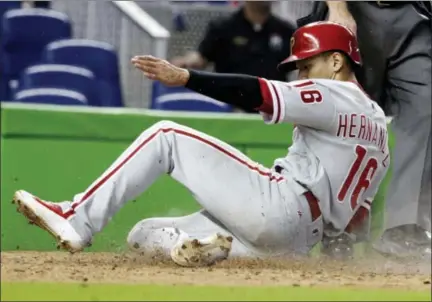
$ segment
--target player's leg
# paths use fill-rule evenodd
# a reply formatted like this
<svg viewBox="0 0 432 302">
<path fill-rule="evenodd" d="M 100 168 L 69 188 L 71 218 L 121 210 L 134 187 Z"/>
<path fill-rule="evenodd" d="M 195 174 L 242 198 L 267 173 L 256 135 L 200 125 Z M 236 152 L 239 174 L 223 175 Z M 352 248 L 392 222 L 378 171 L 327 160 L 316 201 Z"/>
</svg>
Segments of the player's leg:
<svg viewBox="0 0 432 302">
<path fill-rule="evenodd" d="M 127 242 L 130 249 L 136 252 L 146 254 L 155 252 L 160 256 L 170 257 L 174 248 L 188 239 L 195 239 L 202 240 L 206 238 L 210 238 L 216 234 L 220 234 L 225 237 L 232 237 L 233 235 L 217 221 L 206 211 L 202 210 L 193 214 L 181 217 L 173 217 L 153 218 L 143 219 L 136 224 L 129 233 L 127 238 Z M 244 257 L 257 256 L 249 249 L 238 240 L 234 240 L 231 245 L 229 256 L 234 257 Z M 208 252 L 205 261 L 207 263 L 213 263 L 217 261 L 228 257 L 228 251 L 221 249 L 220 246 L 216 246 Z"/>
<path fill-rule="evenodd" d="M 431 120 L 431 75 L 432 71 L 431 54 L 432 33 L 429 23 L 411 9 L 398 22 L 409 24 L 396 24 L 394 28 L 400 28 L 404 30 L 402 34 L 396 30 L 395 34 L 403 38 L 398 40 L 394 39 L 397 44 L 392 59 L 389 64 L 388 80 L 389 84 L 388 96 L 394 103 L 394 117 L 391 127 L 395 137 L 395 145 L 392 156 L 392 171 L 391 182 L 387 190 L 385 231 L 381 239 L 375 246 L 380 251 L 387 254 L 406 255 L 419 254 L 423 250 L 428 250 L 430 255 L 430 241 L 425 234 L 425 230 L 430 232 L 431 228 L 430 216 L 431 202 L 431 156 L 430 152 Z"/>
<path fill-rule="evenodd" d="M 236 238 L 240 238 L 246 244 L 277 252 L 284 251 L 293 244 L 292 238 L 298 235 L 297 228 L 299 224 L 298 205 L 300 196 L 305 190 L 291 179 L 274 172 L 259 165 L 231 146 L 205 134 L 171 122 L 160 122 L 143 132 L 121 156 L 82 194 L 70 205 L 65 206 L 59 219 L 65 218 L 70 226 L 83 238 L 89 239 L 102 230 L 115 213 L 129 200 L 133 199 L 147 189 L 159 176 L 167 173 L 188 188 L 203 208 L 230 230 Z M 37 208 L 39 216 L 47 211 L 37 202 L 30 201 L 33 208 Z"/>
</svg>

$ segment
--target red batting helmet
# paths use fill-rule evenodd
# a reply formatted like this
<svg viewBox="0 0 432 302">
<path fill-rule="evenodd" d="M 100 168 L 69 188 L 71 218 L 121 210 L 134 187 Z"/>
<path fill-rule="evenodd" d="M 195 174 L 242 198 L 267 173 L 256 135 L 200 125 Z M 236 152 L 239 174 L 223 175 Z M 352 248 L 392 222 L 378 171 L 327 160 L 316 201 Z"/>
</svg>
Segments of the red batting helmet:
<svg viewBox="0 0 432 302">
<path fill-rule="evenodd" d="M 291 39 L 291 55 L 277 66 L 280 70 L 289 71 L 296 69 L 296 65 L 295 62 L 301 60 L 309 58 L 327 51 L 340 51 L 347 55 L 356 65 L 361 65 L 361 59 L 357 40 L 354 33 L 344 26 L 333 22 L 325 21 L 315 22 L 299 28 L 294 33 Z"/>
</svg>

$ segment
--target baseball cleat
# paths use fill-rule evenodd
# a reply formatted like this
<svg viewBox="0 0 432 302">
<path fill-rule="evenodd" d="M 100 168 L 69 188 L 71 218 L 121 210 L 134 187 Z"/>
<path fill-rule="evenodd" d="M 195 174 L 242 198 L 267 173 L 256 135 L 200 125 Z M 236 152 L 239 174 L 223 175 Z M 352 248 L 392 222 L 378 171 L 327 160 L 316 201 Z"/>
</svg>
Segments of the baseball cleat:
<svg viewBox="0 0 432 302">
<path fill-rule="evenodd" d="M 174 262 L 180 266 L 189 267 L 206 266 L 214 264 L 216 262 L 223 260 L 227 258 L 231 249 L 233 237 L 229 236 L 224 236 L 218 233 L 210 237 L 202 240 L 194 239 L 188 239 L 174 246 L 171 252 L 171 257 Z"/>
<path fill-rule="evenodd" d="M 354 255 L 354 243 L 352 239 L 348 236 L 346 234 L 342 234 L 342 235 L 332 238 L 324 236 L 322 240 L 321 251 L 322 254 L 327 256 L 335 260 L 340 260 L 344 261 L 353 259 Z"/>
<path fill-rule="evenodd" d="M 57 248 L 66 250 L 72 253 L 78 252 L 90 245 L 90 241 L 85 241 L 76 231 L 67 219 L 69 217 L 75 212 L 71 211 L 65 212 L 58 204 L 45 201 L 25 191 L 21 190 L 15 193 L 12 201 L 17 207 L 17 211 L 22 214 L 28 219 L 29 223 L 37 226 L 51 234 L 57 242 Z"/>
</svg>

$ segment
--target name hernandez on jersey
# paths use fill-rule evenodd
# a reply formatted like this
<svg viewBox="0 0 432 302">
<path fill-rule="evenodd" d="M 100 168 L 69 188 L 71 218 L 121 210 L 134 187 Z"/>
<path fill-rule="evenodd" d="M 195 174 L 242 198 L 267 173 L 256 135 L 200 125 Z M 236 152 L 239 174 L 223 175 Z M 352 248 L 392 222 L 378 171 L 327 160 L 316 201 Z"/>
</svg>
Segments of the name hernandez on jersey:
<svg viewBox="0 0 432 302">
<path fill-rule="evenodd" d="M 339 113 L 338 116 L 338 125 L 337 136 L 347 138 L 358 138 L 356 139 L 367 141 L 377 146 L 382 153 L 385 153 L 387 149 L 387 140 L 388 142 L 387 133 L 387 129 L 375 122 L 371 119 L 367 117 L 363 114 L 349 113 Z M 384 163 L 385 167 L 388 163 Z"/>
<path fill-rule="evenodd" d="M 375 145 L 386 156 L 383 162 L 383 166 L 388 166 L 389 155 L 388 148 L 388 134 L 386 123 L 382 121 L 379 123 L 363 113 L 356 113 L 338 112 L 338 109 L 332 100 L 330 89 L 326 87 L 331 80 L 301 80 L 288 83 L 276 81 L 270 81 L 259 78 L 264 104 L 260 107 L 260 112 L 266 124 L 276 124 L 285 122 L 309 127 L 329 132 L 333 132 L 336 124 L 336 136 L 343 139 L 352 138 Z M 371 107 L 375 106 L 370 99 Z"/>
<path fill-rule="evenodd" d="M 387 127 L 384 112 L 353 83 L 321 79 L 295 81 L 288 83 L 259 79 L 264 104 L 259 109 L 266 124 L 290 123 L 296 125 L 293 137 L 294 141 L 286 158 L 276 160 L 286 166 L 288 172 L 296 179 L 307 185 L 320 200 L 320 207 L 324 217 L 336 231 L 347 228 L 352 218 L 361 222 L 368 214 L 371 204 L 386 173 L 389 159 Z M 305 165 L 301 161 L 306 158 Z M 320 173 L 315 171 L 325 171 Z"/>
</svg>

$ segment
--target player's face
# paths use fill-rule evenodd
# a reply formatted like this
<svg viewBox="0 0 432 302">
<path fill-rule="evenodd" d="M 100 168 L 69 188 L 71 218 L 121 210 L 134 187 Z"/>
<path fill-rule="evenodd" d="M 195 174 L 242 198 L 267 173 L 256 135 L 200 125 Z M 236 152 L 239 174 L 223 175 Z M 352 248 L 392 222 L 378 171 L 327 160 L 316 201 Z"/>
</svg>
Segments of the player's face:
<svg viewBox="0 0 432 302">
<path fill-rule="evenodd" d="M 322 54 L 303 60 L 297 62 L 297 67 L 299 71 L 298 77 L 300 80 L 313 78 L 320 79 L 334 79 L 335 73 L 339 72 L 341 66 L 339 66 L 338 62 L 335 63 L 334 59 L 333 54 L 329 55 L 330 54 Z"/>
</svg>

